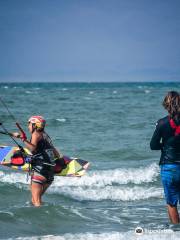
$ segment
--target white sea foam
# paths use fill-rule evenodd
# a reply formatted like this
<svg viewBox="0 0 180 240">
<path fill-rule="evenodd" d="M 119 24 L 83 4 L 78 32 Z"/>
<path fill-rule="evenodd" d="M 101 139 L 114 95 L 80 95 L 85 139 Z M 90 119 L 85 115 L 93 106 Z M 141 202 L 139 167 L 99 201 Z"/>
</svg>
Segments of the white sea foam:
<svg viewBox="0 0 180 240">
<path fill-rule="evenodd" d="M 75 234 L 67 233 L 63 235 L 56 236 L 52 235 L 41 236 L 27 237 L 17 238 L 15 239 L 22 240 L 34 240 L 38 239 L 45 240 L 91 240 L 139 240 L 178 240 L 180 239 L 180 233 L 178 232 L 172 232 L 174 231 L 167 229 L 163 229 L 165 230 L 159 230 L 150 232 L 146 232 L 142 235 L 138 236 L 134 231 L 124 232 L 115 232 L 95 233 L 88 233 L 90 232 L 82 233 L 77 233 Z"/>
<path fill-rule="evenodd" d="M 153 187 L 135 186 L 131 187 L 123 186 L 105 186 L 105 185 L 101 187 L 92 185 L 87 187 L 86 185 L 79 186 L 74 184 L 73 186 L 69 184 L 69 181 L 73 180 L 73 181 L 77 178 L 64 178 L 56 177 L 56 179 L 50 188 L 49 187 L 48 193 L 54 193 L 70 197 L 70 198 L 82 201 L 82 200 L 97 201 L 105 200 L 120 201 L 130 201 L 146 199 L 155 197 L 156 198 L 162 198 L 163 192 L 161 188 Z M 27 185 L 30 181 L 27 182 L 26 175 L 18 172 L 14 173 L 4 173 L 0 172 L 0 181 L 6 183 L 15 184 L 19 188 L 23 187 L 27 190 Z"/>
<path fill-rule="evenodd" d="M 91 100 L 93 98 L 88 97 L 84 97 L 85 100 Z"/>
<path fill-rule="evenodd" d="M 58 177 L 57 177 L 55 182 L 56 186 L 90 186 L 103 187 L 108 185 L 119 184 L 126 184 L 131 183 L 138 184 L 152 182 L 157 180 L 157 176 L 159 175 L 159 168 L 157 164 L 152 164 L 148 166 L 143 168 L 143 167 L 137 169 L 137 168 L 125 168 L 113 170 L 106 170 L 92 171 L 88 173 L 84 176 L 80 178 L 68 178 L 68 182 L 66 178 L 62 178 L 59 182 Z"/>
<path fill-rule="evenodd" d="M 125 201 L 130 201 L 137 200 L 146 199 L 154 197 L 157 198 L 161 198 L 163 194 L 161 188 L 154 187 L 142 186 L 143 183 L 148 183 L 156 181 L 157 177 L 159 173 L 157 164 L 152 164 L 148 166 L 143 168 L 135 168 L 110 170 L 96 171 L 91 171 L 86 175 L 80 178 L 70 177 L 60 177 L 56 176 L 51 188 L 49 188 L 48 192 L 53 194 L 54 193 L 70 197 L 70 198 L 80 200 L 100 201 L 102 200 Z M 26 174 L 15 171 L 10 172 L 0 172 L 0 181 L 6 183 L 15 184 L 19 188 L 23 187 L 27 190 L 27 185 L 29 181 L 27 182 Z M 135 184 L 131 186 L 124 186 L 129 183 Z"/>
<path fill-rule="evenodd" d="M 126 168 L 111 170 L 87 171 L 86 175 L 80 178 L 72 177 L 61 177 L 61 178 L 57 176 L 55 178 L 54 185 L 57 187 L 69 186 L 76 187 L 102 187 L 116 185 L 126 184 L 131 183 L 140 185 L 140 184 L 144 183 L 148 183 L 156 181 L 159 174 L 159 168 L 157 164 L 154 163 L 146 167 L 134 168 Z M 14 171 L 13 171 L 9 173 L 0 172 L 0 181 L 5 182 L 13 183 L 18 182 L 25 183 L 24 178 L 25 178 L 25 174 L 20 172 Z"/>
<path fill-rule="evenodd" d="M 62 187 L 60 188 L 53 185 L 48 191 L 50 193 L 54 193 L 70 197 L 70 198 L 82 201 L 84 200 L 93 201 L 111 200 L 114 201 L 129 201 L 142 200 L 152 198 L 162 198 L 163 196 L 163 192 L 161 188 L 151 187 L 139 187 L 137 186 L 133 187 L 107 186 L 103 188 L 96 188 L 70 187 Z"/>
<path fill-rule="evenodd" d="M 30 94 L 34 92 L 30 91 L 27 91 L 29 90 L 25 91 L 26 94 Z"/>
<path fill-rule="evenodd" d="M 66 122 L 66 119 L 64 118 L 57 118 L 56 121 L 62 122 Z"/>
<path fill-rule="evenodd" d="M 77 209 L 76 209 L 73 207 L 71 207 L 71 212 L 74 213 L 74 214 L 79 216 L 84 219 L 92 220 L 92 218 L 85 216 Z M 69 207 L 68 208 L 69 210 Z"/>
<path fill-rule="evenodd" d="M 8 183 L 12 184 L 21 183 L 25 184 L 29 183 L 27 181 L 26 175 L 27 174 L 16 171 L 13 170 L 11 173 L 7 173 L 7 172 L 0 171 L 0 182 Z"/>
<path fill-rule="evenodd" d="M 7 211 L 0 211 L 0 215 L 3 214 L 13 217 L 14 215 L 14 213 Z"/>
</svg>

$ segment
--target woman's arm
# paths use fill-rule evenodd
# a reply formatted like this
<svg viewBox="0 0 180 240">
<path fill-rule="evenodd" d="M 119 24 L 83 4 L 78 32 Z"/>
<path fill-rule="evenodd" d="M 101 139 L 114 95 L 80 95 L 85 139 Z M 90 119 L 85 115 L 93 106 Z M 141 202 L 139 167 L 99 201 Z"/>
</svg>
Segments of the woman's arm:
<svg viewBox="0 0 180 240">
<path fill-rule="evenodd" d="M 161 136 L 162 138 L 161 131 L 161 125 L 159 120 L 156 125 L 156 128 L 154 132 L 150 142 L 150 146 L 151 150 L 160 150 L 162 149 Z"/>
<path fill-rule="evenodd" d="M 32 134 L 31 141 L 27 140 L 27 139 L 23 141 L 25 145 L 30 151 L 32 153 L 36 153 L 36 151 L 38 143 L 42 137 L 38 132 L 35 132 Z"/>
<path fill-rule="evenodd" d="M 12 137 L 21 138 L 21 139 L 25 145 L 32 153 L 36 151 L 38 140 L 39 142 L 39 138 L 37 135 L 36 137 L 34 133 L 31 140 L 32 141 L 30 141 L 26 139 L 23 140 L 21 137 L 21 134 L 17 132 L 13 132 L 15 133 L 11 133 Z"/>
</svg>

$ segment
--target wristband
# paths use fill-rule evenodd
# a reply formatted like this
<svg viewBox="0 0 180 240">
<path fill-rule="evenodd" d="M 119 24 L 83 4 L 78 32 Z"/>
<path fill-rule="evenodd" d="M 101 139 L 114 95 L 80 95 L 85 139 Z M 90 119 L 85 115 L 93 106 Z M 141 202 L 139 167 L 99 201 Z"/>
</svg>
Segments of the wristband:
<svg viewBox="0 0 180 240">
<path fill-rule="evenodd" d="M 27 138 L 27 137 L 25 133 L 22 133 L 21 135 L 21 139 L 23 142 L 28 139 Z"/>
</svg>

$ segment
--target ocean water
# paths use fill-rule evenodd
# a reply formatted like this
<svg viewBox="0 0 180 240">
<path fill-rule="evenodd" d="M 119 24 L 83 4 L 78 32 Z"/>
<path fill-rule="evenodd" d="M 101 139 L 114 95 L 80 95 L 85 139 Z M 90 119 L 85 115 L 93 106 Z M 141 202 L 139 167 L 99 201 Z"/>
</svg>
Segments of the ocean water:
<svg viewBox="0 0 180 240">
<path fill-rule="evenodd" d="M 81 178 L 57 177 L 43 198 L 44 202 L 43 206 L 35 209 L 30 203 L 29 181 L 24 173 L 10 170 L 6 168 L 0 167 L 0 239 L 63 239 L 73 240 L 78 239 L 82 240 L 127 239 L 180 239 L 179 226 L 170 225 L 168 220 L 160 177 L 158 164 L 160 153 L 149 149 L 149 143 L 154 130 L 156 121 L 166 114 L 161 105 L 163 98 L 169 90 L 180 90 L 180 83 L 41 83 L 26 84 L 22 83 L 6 84 L 0 83 L 0 95 L 26 131 L 27 133 L 27 119 L 32 115 L 43 115 L 47 120 L 47 132 L 52 138 L 56 147 L 65 155 L 79 157 L 89 161 L 91 165 L 86 175 Z M 0 112 L 0 120 L 9 131 L 17 131 L 13 120 L 1 103 Z M 10 138 L 0 134 L 1 139 L 0 144 L 9 145 L 14 145 Z M 134 230 L 139 226 L 145 232 L 141 235 L 137 235 Z"/>
</svg>

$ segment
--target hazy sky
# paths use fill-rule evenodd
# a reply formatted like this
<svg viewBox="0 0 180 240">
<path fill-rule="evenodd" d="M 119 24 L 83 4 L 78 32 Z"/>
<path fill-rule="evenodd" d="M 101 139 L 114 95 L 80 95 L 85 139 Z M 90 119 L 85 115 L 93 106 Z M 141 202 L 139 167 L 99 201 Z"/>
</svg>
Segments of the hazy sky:
<svg viewBox="0 0 180 240">
<path fill-rule="evenodd" d="M 0 81 L 121 81 L 180 81 L 180 0 L 28 0 L 0 0 Z"/>
</svg>

